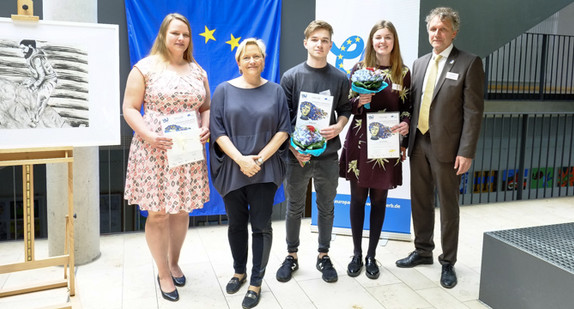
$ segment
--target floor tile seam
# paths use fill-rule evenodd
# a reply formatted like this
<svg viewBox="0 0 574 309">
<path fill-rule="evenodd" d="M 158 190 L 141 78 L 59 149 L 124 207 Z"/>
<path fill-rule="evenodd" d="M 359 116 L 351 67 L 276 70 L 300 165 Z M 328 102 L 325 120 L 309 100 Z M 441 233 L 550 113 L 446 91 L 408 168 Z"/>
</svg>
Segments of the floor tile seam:
<svg viewBox="0 0 574 309">
<path fill-rule="evenodd" d="M 417 291 L 428 289 L 434 289 L 437 287 L 427 288 L 415 289 L 408 284 L 401 280 L 401 282 L 399 283 L 394 283 L 386 285 L 384 286 L 388 286 L 395 285 L 405 287 L 425 301 L 425 302 L 431 306 L 431 308 L 437 308 L 430 302 L 429 302 L 427 298 L 426 298 Z M 428 307 L 423 307 L 426 308 L 430 308 Z"/>
<path fill-rule="evenodd" d="M 227 294 L 223 287 L 221 285 L 219 280 L 218 279 L 217 274 L 214 263 L 213 263 L 211 259 L 209 257 L 209 263 L 211 270 L 217 281 L 221 294 L 223 297 L 228 308 L 232 308 L 232 303 L 231 305 L 230 300 L 236 295 Z M 199 236 L 202 245 L 204 245 L 203 238 L 204 237 Z"/>
<path fill-rule="evenodd" d="M 300 284 L 299 282 L 303 282 L 313 280 L 317 280 L 313 278 L 305 279 L 295 279 L 294 276 L 291 280 L 297 284 L 297 286 L 303 293 L 309 302 L 313 304 L 314 308 L 318 308 L 317 306 L 313 300 L 307 292 Z M 277 296 L 273 290 L 274 289 L 270 289 L 270 291 L 273 296 L 281 308 L 289 309 L 291 308 L 285 308 L 279 301 Z"/>
<path fill-rule="evenodd" d="M 362 288 L 370 295 L 374 298 L 377 303 L 379 303 L 382 309 L 384 309 L 388 308 L 383 305 L 385 304 L 381 302 L 371 290 L 378 289 L 376 288 L 383 287 L 387 287 L 395 285 L 399 285 L 408 286 L 401 281 L 400 283 L 393 283 L 383 284 L 371 287 L 366 287 L 357 280 L 358 279 L 352 278 L 357 281 Z"/>
<path fill-rule="evenodd" d="M 428 308 L 443 309 L 445 308 L 443 307 L 438 307 L 433 304 L 433 302 L 429 301 L 431 300 L 420 293 L 419 294 L 419 290 L 421 292 L 427 290 L 433 290 L 437 288 L 439 288 L 443 289 L 441 286 L 437 285 L 437 286 L 429 288 L 424 288 L 416 290 L 413 289 L 417 295 L 426 301 L 431 307 Z M 454 302 L 458 303 L 466 307 L 468 307 L 463 302 L 459 300 L 452 294 L 447 291 L 444 292 L 451 297 Z M 444 301 L 444 299 L 441 295 L 440 299 Z"/>
</svg>

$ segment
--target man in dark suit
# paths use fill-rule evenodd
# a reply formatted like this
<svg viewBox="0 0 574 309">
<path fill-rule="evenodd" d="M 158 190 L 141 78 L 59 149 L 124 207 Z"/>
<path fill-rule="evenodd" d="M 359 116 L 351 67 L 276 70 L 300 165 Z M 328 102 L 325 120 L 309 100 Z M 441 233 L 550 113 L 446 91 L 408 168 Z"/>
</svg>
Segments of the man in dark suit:
<svg viewBox="0 0 574 309">
<path fill-rule="evenodd" d="M 408 257 L 396 261 L 397 267 L 412 267 L 422 264 L 433 264 L 432 252 L 435 247 L 433 237 L 435 215 L 434 194 L 436 189 L 440 203 L 441 238 L 442 252 L 438 259 L 442 266 L 440 284 L 446 288 L 453 288 L 457 283 L 457 277 L 453 267 L 457 259 L 459 224 L 459 187 L 461 175 L 469 170 L 475 153 L 482 120 L 484 102 L 483 97 L 484 73 L 481 58 L 458 49 L 452 44 L 459 28 L 460 19 L 458 13 L 450 8 L 441 7 L 432 10 L 426 18 L 429 41 L 433 48 L 432 52 L 416 60 L 413 65 L 411 92 L 414 99 L 414 109 L 411 123 L 416 124 L 411 126 L 408 151 L 410 157 L 412 214 L 415 237 L 415 250 Z"/>
</svg>

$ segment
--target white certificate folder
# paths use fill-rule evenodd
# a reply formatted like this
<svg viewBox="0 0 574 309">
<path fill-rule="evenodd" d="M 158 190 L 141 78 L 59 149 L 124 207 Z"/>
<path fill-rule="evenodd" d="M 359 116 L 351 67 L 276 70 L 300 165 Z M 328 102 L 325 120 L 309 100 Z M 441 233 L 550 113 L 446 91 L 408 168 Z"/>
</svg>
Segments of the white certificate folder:
<svg viewBox="0 0 574 309">
<path fill-rule="evenodd" d="M 367 153 L 368 159 L 391 158 L 400 158 L 400 138 L 398 133 L 392 133 L 391 130 L 392 127 L 399 124 L 399 112 L 381 112 L 377 113 L 367 113 Z"/>
<path fill-rule="evenodd" d="M 167 151 L 167 155 L 169 167 L 171 168 L 198 161 L 204 160 L 204 147 L 200 140 L 200 131 L 198 119 L 196 111 L 192 111 L 163 116 L 161 120 L 163 134 L 167 137 L 171 138 L 173 142 L 172 148 Z"/>
</svg>

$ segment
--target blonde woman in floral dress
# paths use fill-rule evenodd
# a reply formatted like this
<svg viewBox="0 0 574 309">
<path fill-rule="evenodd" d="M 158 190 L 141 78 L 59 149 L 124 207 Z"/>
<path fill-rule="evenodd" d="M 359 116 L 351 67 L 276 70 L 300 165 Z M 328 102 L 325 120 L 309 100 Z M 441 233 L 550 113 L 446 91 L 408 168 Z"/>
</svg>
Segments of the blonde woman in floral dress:
<svg viewBox="0 0 574 309">
<path fill-rule="evenodd" d="M 207 168 L 205 160 L 169 168 L 165 152 L 172 147 L 174 141 L 162 135 L 159 117 L 182 112 L 197 111 L 200 122 L 200 141 L 205 144 L 209 136 L 209 120 L 210 98 L 209 87 L 206 73 L 193 58 L 190 25 L 187 19 L 179 14 L 168 14 L 163 21 L 149 56 L 139 61 L 130 72 L 127 82 L 123 106 L 124 118 L 135 132 L 131 145 L 128 163 L 125 190 L 125 198 L 129 204 L 137 204 L 143 210 L 149 211 L 145 229 L 146 240 L 158 270 L 158 283 L 163 298 L 174 302 L 180 298 L 176 287 L 185 285 L 186 279 L 178 264 L 180 252 L 189 226 L 189 213 L 203 206 L 209 199 Z M 144 115 L 139 112 L 143 103 Z"/>
<path fill-rule="evenodd" d="M 402 184 L 402 170 L 401 163 L 404 159 L 412 108 L 412 104 L 409 97 L 411 78 L 409 69 L 403 65 L 397 32 L 392 23 L 387 21 L 380 21 L 375 24 L 371 30 L 365 51 L 365 59 L 354 66 L 351 75 L 356 71 L 365 67 L 383 70 L 388 87 L 375 94 L 360 94 L 351 100 L 353 116 L 342 151 L 340 161 L 340 176 L 350 181 L 351 194 L 350 213 L 351 226 L 354 248 L 353 258 L 348 266 L 347 272 L 349 276 L 354 277 L 359 275 L 363 266 L 362 253 L 362 239 L 366 199 L 370 197 L 371 206 L 370 221 L 369 246 L 365 260 L 366 276 L 372 279 L 378 278 L 380 273 L 375 257 L 377 247 L 385 215 L 387 194 L 389 189 L 393 189 Z M 398 132 L 405 137 L 401 144 L 401 159 L 367 159 L 367 140 L 371 135 L 367 127 L 367 114 L 371 112 L 399 112 L 400 124 L 391 128 L 394 133 Z"/>
</svg>

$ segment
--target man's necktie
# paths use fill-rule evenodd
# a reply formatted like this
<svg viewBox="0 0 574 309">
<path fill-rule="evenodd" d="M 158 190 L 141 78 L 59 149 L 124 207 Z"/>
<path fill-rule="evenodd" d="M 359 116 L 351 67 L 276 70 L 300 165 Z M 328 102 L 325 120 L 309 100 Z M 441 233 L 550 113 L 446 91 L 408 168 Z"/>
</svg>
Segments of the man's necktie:
<svg viewBox="0 0 574 309">
<path fill-rule="evenodd" d="M 434 63 L 430 66 L 430 70 L 424 92 L 419 115 L 418 124 L 418 128 L 420 132 L 424 134 L 428 131 L 429 127 L 429 113 L 436 82 L 438 70 L 438 64 L 442 56 L 438 54 L 434 60 Z"/>
</svg>

